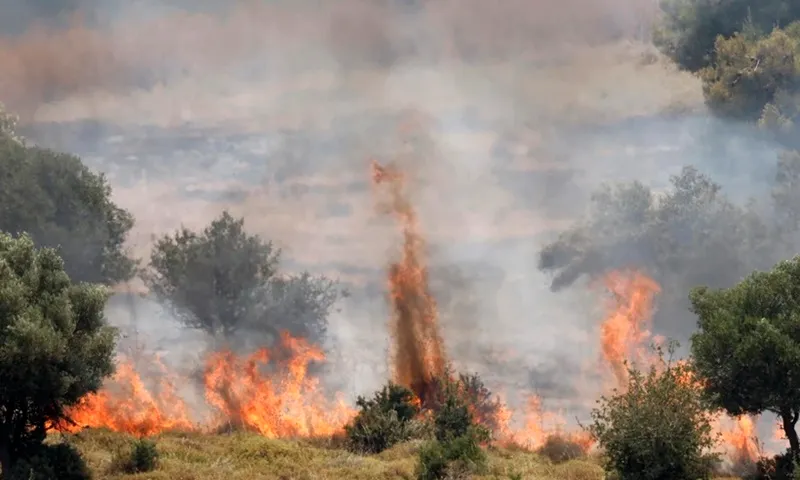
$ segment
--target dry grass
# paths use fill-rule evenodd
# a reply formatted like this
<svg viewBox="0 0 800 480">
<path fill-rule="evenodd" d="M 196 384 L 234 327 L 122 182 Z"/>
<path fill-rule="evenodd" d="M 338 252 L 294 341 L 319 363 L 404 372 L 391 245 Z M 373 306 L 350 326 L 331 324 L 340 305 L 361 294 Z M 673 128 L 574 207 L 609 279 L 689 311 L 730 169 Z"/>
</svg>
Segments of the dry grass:
<svg viewBox="0 0 800 480">
<path fill-rule="evenodd" d="M 375 456 L 359 456 L 346 451 L 329 442 L 302 440 L 276 440 L 249 433 L 239 433 L 212 435 L 196 433 L 169 433 L 154 438 L 160 454 L 159 466 L 154 472 L 134 474 L 117 473 L 115 465 L 120 453 L 126 451 L 134 439 L 128 436 L 103 430 L 87 430 L 65 438 L 80 450 L 97 479 L 232 480 L 240 479 L 253 480 L 264 479 L 287 480 L 346 480 L 414 479 L 418 442 L 403 444 Z M 487 474 L 473 478 L 492 480 L 520 478 L 528 480 L 600 480 L 605 478 L 597 458 L 586 458 L 555 464 L 537 454 L 519 449 L 489 448 L 489 469 Z"/>
<path fill-rule="evenodd" d="M 102 430 L 89 430 L 67 438 L 79 448 L 98 479 L 128 479 L 214 480 L 255 479 L 297 480 L 370 479 L 414 479 L 418 443 L 405 444 L 374 456 L 361 456 L 317 442 L 268 439 L 254 434 L 240 433 L 225 435 L 185 434 L 165 434 L 155 438 L 160 454 L 159 466 L 154 472 L 133 475 L 114 473 L 113 462 L 118 453 L 128 448 L 131 437 Z M 596 461 L 590 459 L 573 461 L 555 465 L 535 454 L 518 450 L 492 449 L 490 453 L 490 467 L 487 475 L 475 478 L 496 479 L 519 478 L 530 479 L 591 480 L 604 478 Z"/>
</svg>

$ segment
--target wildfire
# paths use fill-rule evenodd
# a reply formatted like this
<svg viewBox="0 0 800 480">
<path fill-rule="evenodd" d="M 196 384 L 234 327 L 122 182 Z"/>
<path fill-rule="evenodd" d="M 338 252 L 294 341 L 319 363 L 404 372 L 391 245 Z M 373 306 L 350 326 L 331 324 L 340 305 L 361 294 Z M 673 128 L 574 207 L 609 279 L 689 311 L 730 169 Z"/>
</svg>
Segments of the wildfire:
<svg viewBox="0 0 800 480">
<path fill-rule="evenodd" d="M 601 349 L 604 362 L 610 369 L 618 389 L 622 389 L 627 385 L 628 375 L 625 361 L 633 362 L 640 368 L 648 368 L 657 364 L 658 358 L 647 349 L 649 342 L 659 343 L 660 339 L 652 336 L 650 330 L 655 296 L 660 292 L 660 287 L 655 281 L 643 273 L 632 271 L 612 271 L 604 277 L 604 285 L 614 296 L 609 305 L 609 312 L 601 326 Z M 745 416 L 733 418 L 718 414 L 713 421 L 714 430 L 721 438 L 723 447 L 729 459 L 735 462 L 751 462 L 757 460 L 759 453 L 753 418 Z M 686 371 L 685 381 L 701 388 L 701 384 Z"/>
<path fill-rule="evenodd" d="M 310 363 L 323 361 L 325 357 L 321 350 L 305 341 L 284 333 L 281 337 L 281 345 L 272 352 L 264 348 L 243 359 L 229 351 L 215 352 L 207 356 L 203 380 L 206 400 L 215 413 L 213 419 L 193 422 L 183 399 L 177 393 L 167 374 L 154 392 L 148 389 L 131 362 L 121 361 L 114 377 L 98 393 L 88 395 L 67 413 L 75 424 L 59 426 L 59 430 L 73 432 L 86 427 L 101 427 L 142 436 L 146 436 L 173 430 L 194 430 L 209 431 L 226 426 L 253 430 L 269 437 L 295 437 L 328 436 L 338 431 L 351 419 L 355 412 L 338 394 L 332 401 L 325 395 L 317 379 L 308 375 Z"/>
<path fill-rule="evenodd" d="M 341 429 L 355 413 L 339 395 L 332 404 L 322 393 L 318 379 L 308 375 L 308 368 L 312 362 L 324 360 L 325 356 L 321 350 L 302 339 L 294 338 L 284 332 L 281 343 L 288 354 L 288 360 L 280 361 L 272 375 L 264 375 L 260 372 L 270 362 L 270 352 L 263 348 L 244 360 L 229 352 L 216 353 L 208 359 L 205 373 L 206 399 L 220 413 L 220 421 L 234 426 L 254 430 L 270 438 L 291 437 L 329 436 Z"/>
<path fill-rule="evenodd" d="M 86 427 L 105 427 L 115 431 L 125 432 L 142 436 L 147 436 L 167 430 L 187 430 L 195 428 L 189 417 L 185 402 L 176 393 L 172 381 L 165 375 L 153 393 L 147 388 L 131 361 L 122 358 L 114 376 L 101 391 L 83 397 L 78 405 L 68 411 L 68 417 L 75 423 L 58 426 L 61 431 L 74 432 Z M 157 361 L 157 365 L 164 371 L 163 365 Z"/>
<path fill-rule="evenodd" d="M 394 312 L 392 327 L 394 342 L 393 362 L 395 382 L 410 388 L 425 403 L 429 400 L 434 379 L 441 376 L 445 370 L 445 357 L 442 339 L 439 331 L 437 306 L 429 290 L 427 269 L 425 263 L 424 250 L 425 244 L 419 230 L 416 214 L 404 192 L 404 178 L 401 172 L 392 167 L 385 167 L 373 161 L 372 166 L 372 178 L 374 186 L 387 185 L 390 195 L 387 211 L 394 214 L 401 224 L 403 236 L 402 258 L 389 266 L 388 278 L 389 290 Z"/>
<path fill-rule="evenodd" d="M 87 396 L 67 413 L 73 424 L 57 426 L 60 431 L 74 432 L 86 427 L 100 427 L 145 436 L 169 430 L 216 430 L 226 427 L 252 430 L 268 437 L 298 437 L 329 436 L 339 431 L 357 412 L 339 395 L 327 396 L 318 379 L 308 372 L 311 365 L 325 360 L 324 351 L 304 340 L 283 332 L 276 348 L 259 350 L 247 356 L 240 356 L 230 351 L 216 351 L 206 356 L 202 374 L 204 398 L 213 415 L 199 422 L 189 414 L 190 410 L 175 388 L 175 378 L 156 358 L 161 380 L 148 388 L 132 362 L 122 358 L 115 375 L 99 392 Z M 437 305 L 429 289 L 424 243 L 416 213 L 407 196 L 404 175 L 397 168 L 372 162 L 372 185 L 386 189 L 389 196 L 385 211 L 397 219 L 402 231 L 403 242 L 400 258 L 388 267 L 388 286 L 392 308 L 393 380 L 412 389 L 423 411 L 435 404 L 441 377 L 446 373 L 447 358 L 439 329 Z M 643 273 L 630 270 L 609 272 L 603 279 L 604 286 L 612 295 L 599 334 L 604 370 L 618 388 L 624 388 L 628 381 L 626 362 L 632 362 L 641 368 L 649 368 L 658 360 L 647 348 L 651 341 L 659 342 L 650 332 L 655 297 L 660 291 L 659 284 Z M 499 443 L 514 444 L 533 449 L 541 447 L 554 435 L 588 450 L 593 445 L 587 433 L 568 431 L 562 415 L 544 409 L 541 398 L 529 394 L 519 412 L 513 412 L 501 398 L 480 408 L 472 407 L 477 421 L 493 429 Z M 715 429 L 723 438 L 730 458 L 736 461 L 757 459 L 758 451 L 753 418 L 733 418 L 715 418 Z M 487 390 L 477 390 L 474 395 L 488 397 Z M 695 380 L 688 376 L 685 381 L 696 384 Z"/>
<path fill-rule="evenodd" d="M 634 362 L 640 365 L 649 366 L 651 359 L 647 349 L 651 336 L 650 331 L 654 298 L 660 291 L 659 285 L 653 280 L 640 272 L 632 271 L 623 272 L 614 271 L 605 276 L 604 283 L 607 289 L 613 294 L 608 315 L 601 325 L 601 349 L 604 361 L 610 368 L 618 388 L 624 387 L 629 379 L 625 361 Z"/>
</svg>

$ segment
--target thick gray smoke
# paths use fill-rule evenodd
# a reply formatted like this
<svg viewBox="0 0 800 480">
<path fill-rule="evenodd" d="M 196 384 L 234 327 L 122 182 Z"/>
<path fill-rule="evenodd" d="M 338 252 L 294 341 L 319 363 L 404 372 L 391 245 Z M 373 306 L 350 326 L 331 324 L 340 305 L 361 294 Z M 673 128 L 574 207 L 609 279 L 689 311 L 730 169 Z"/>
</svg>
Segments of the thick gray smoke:
<svg viewBox="0 0 800 480">
<path fill-rule="evenodd" d="M 376 214 L 368 174 L 368 160 L 395 161 L 412 177 L 411 197 L 430 245 L 433 288 L 440 306 L 447 348 L 458 367 L 476 371 L 512 401 L 518 392 L 537 391 L 552 405 L 578 408 L 590 404 L 595 394 L 584 380 L 599 359 L 598 325 L 604 315 L 600 294 L 580 282 L 552 293 L 552 274 L 538 270 L 540 250 L 580 220 L 601 184 L 636 180 L 657 192 L 669 186 L 669 177 L 691 164 L 719 183 L 730 201 L 741 205 L 750 197 L 765 198 L 774 174 L 762 166 L 775 164 L 775 146 L 750 142 L 748 128 L 710 120 L 704 108 L 698 79 L 677 71 L 646 44 L 655 4 L 648 0 L 509 0 L 492 4 L 479 0 L 292 2 L 192 2 L 191 13 L 186 2 L 85 2 L 43 11 L 33 2 L 0 2 L 0 19 L 17 18 L 15 31 L 0 25 L 0 99 L 23 115 L 23 133 L 38 143 L 73 152 L 110 177 L 117 202 L 135 214 L 137 222 L 130 244 L 137 255 L 146 259 L 153 237 L 184 225 L 199 230 L 224 209 L 245 217 L 247 227 L 282 246 L 288 271 L 308 270 L 341 280 L 351 292 L 330 316 L 330 380 L 350 394 L 366 394 L 389 375 L 385 268 L 400 246 L 396 224 Z M 153 305 L 137 310 L 138 329 L 175 356 L 196 354 L 195 341 Z M 658 327 L 684 337 L 691 331 L 691 319 L 679 301 L 660 302 Z M 606 239 L 591 246 L 602 251 L 609 242 L 620 249 L 608 267 L 640 259 L 649 267 L 647 254 Z M 684 299 L 686 281 L 664 284 L 664 299 Z M 113 322 L 124 324 L 124 302 L 108 309 Z M 590 240 L 603 224 L 590 221 Z M 720 275 L 723 284 L 739 274 Z"/>
</svg>

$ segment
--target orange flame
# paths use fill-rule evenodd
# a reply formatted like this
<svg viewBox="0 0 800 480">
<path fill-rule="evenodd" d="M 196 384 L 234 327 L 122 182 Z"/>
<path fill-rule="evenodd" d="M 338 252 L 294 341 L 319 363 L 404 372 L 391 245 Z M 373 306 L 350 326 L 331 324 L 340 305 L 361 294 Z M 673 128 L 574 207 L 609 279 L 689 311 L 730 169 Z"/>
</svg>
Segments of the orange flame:
<svg viewBox="0 0 800 480">
<path fill-rule="evenodd" d="M 388 210 L 396 216 L 401 224 L 404 240 L 401 260 L 390 265 L 388 279 L 390 295 L 394 311 L 394 320 L 392 324 L 393 337 L 395 341 L 393 365 L 395 382 L 408 387 L 425 403 L 429 399 L 434 379 L 445 373 L 445 357 L 443 344 L 438 325 L 438 313 L 435 301 L 429 290 L 427 270 L 424 259 L 424 242 L 420 233 L 416 214 L 404 192 L 404 177 L 400 171 L 392 167 L 385 167 L 373 161 L 371 165 L 373 185 L 377 186 L 384 184 L 388 185 L 391 200 Z"/>
<path fill-rule="evenodd" d="M 347 406 L 341 396 L 331 403 L 321 392 L 318 379 L 308 376 L 308 368 L 311 362 L 324 360 L 325 356 L 321 350 L 302 339 L 294 338 L 284 332 L 281 345 L 290 352 L 289 359 L 278 366 L 274 375 L 265 376 L 260 373 L 259 366 L 266 366 L 270 359 L 270 352 L 263 348 L 243 361 L 230 352 L 218 352 L 208 358 L 205 374 L 206 400 L 221 413 L 221 421 L 230 425 L 254 430 L 269 438 L 292 437 L 328 436 L 341 429 L 356 412 Z"/>
<path fill-rule="evenodd" d="M 165 378 L 160 381 L 158 391 L 154 393 L 147 388 L 131 362 L 124 360 L 117 367 L 116 373 L 111 381 L 101 391 L 83 397 L 78 405 L 68 411 L 68 417 L 75 423 L 58 426 L 61 431 L 74 432 L 86 427 L 105 427 L 115 431 L 125 432 L 141 436 L 147 436 L 167 430 L 189 430 L 194 428 L 187 411 L 186 404 L 176 393 L 172 382 Z"/>
<path fill-rule="evenodd" d="M 651 361 L 646 351 L 647 342 L 651 337 L 650 331 L 654 297 L 661 291 L 659 285 L 653 280 L 640 272 L 632 271 L 624 272 L 612 271 L 604 279 L 605 286 L 614 295 L 610 304 L 610 312 L 601 325 L 601 348 L 604 361 L 611 369 L 617 387 L 622 388 L 628 381 L 627 361 L 648 365 Z"/>
<path fill-rule="evenodd" d="M 660 339 L 651 335 L 652 317 L 655 296 L 660 292 L 660 286 L 652 279 L 641 272 L 631 270 L 627 271 L 612 271 L 605 276 L 604 283 L 613 296 L 608 315 L 601 326 L 601 348 L 604 362 L 611 369 L 617 388 L 623 389 L 628 383 L 628 374 L 625 362 L 633 362 L 640 368 L 649 368 L 657 365 L 658 358 L 653 354 L 648 352 L 648 340 L 658 344 Z M 713 420 L 713 430 L 722 438 L 722 447 L 733 462 L 756 461 L 759 455 L 758 445 L 753 418 L 744 416 L 733 418 L 718 414 Z M 703 385 L 688 372 L 684 372 L 682 380 L 701 389 Z"/>
<path fill-rule="evenodd" d="M 308 375 L 308 367 L 312 362 L 325 360 L 324 353 L 318 347 L 284 333 L 281 337 L 281 348 L 275 353 L 263 348 L 243 360 L 231 352 L 214 352 L 207 357 L 204 375 L 205 395 L 208 403 L 217 413 L 215 421 L 192 422 L 184 400 L 176 394 L 171 382 L 162 379 L 158 393 L 149 391 L 131 363 L 122 361 L 115 375 L 98 393 L 88 395 L 67 413 L 75 425 L 58 425 L 60 431 L 74 432 L 86 427 L 105 427 L 112 430 L 144 436 L 175 430 L 199 430 L 208 431 L 223 426 L 250 429 L 269 437 L 295 437 L 328 436 L 341 430 L 356 412 L 339 395 L 332 401 L 324 395 L 317 379 Z M 267 365 L 271 359 L 278 365 Z M 270 367 L 270 374 L 262 374 Z"/>
</svg>

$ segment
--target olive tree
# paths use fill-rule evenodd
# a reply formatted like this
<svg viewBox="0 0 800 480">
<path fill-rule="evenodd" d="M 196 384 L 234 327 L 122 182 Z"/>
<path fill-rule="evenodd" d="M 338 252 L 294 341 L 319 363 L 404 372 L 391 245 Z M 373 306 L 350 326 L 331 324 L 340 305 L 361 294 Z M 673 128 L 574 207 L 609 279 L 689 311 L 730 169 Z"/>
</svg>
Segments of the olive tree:
<svg viewBox="0 0 800 480">
<path fill-rule="evenodd" d="M 264 332 L 276 337 L 281 329 L 318 341 L 324 335 L 328 312 L 337 297 L 334 281 L 305 273 L 298 276 L 278 275 L 280 251 L 257 235 L 249 235 L 245 229 L 244 219 L 236 219 L 227 212 L 223 213 L 201 232 L 193 232 L 185 228 L 161 238 L 152 251 L 149 269 L 143 274 L 150 289 L 161 301 L 173 308 L 175 314 L 186 326 L 202 330 L 213 337 L 228 341 L 240 330 Z"/>
<path fill-rule="evenodd" d="M 791 260 L 778 263 L 772 270 L 753 273 L 731 288 L 721 289 L 695 288 L 690 295 L 692 310 L 697 315 L 699 330 L 693 335 L 691 348 L 698 372 L 712 403 L 732 415 L 773 413 L 778 416 L 792 452 L 796 457 L 800 452 L 800 443 L 795 427 L 800 415 L 800 256 Z"/>
<path fill-rule="evenodd" d="M 64 263 L 55 250 L 47 248 L 37 249 L 29 236 L 23 235 L 15 238 L 7 234 L 0 234 L 0 466 L 7 475 L 18 462 L 36 456 L 48 429 L 68 420 L 66 411 L 83 396 L 100 388 L 104 378 L 112 373 L 116 331 L 107 325 L 103 311 L 109 293 L 103 286 L 72 283 L 64 268 Z"/>
<path fill-rule="evenodd" d="M 24 144 L 7 135 L 0 135 L 0 171 L 5 172 L 0 177 L 0 230 L 14 235 L 27 232 L 37 245 L 57 248 L 70 278 L 74 280 L 111 285 L 132 278 L 137 264 L 128 255 L 125 245 L 126 238 L 134 223 L 132 215 L 111 200 L 111 188 L 103 175 L 92 172 L 75 156 Z"/>
</svg>

